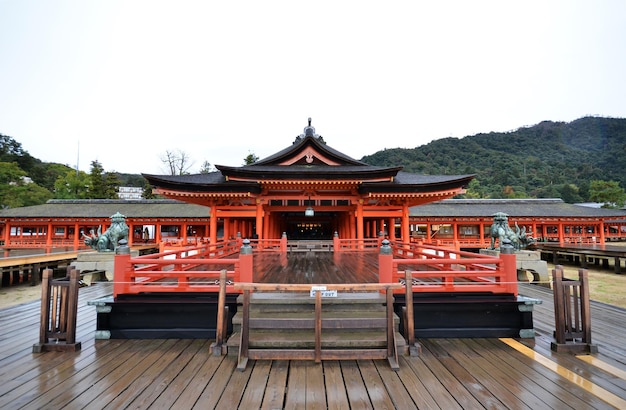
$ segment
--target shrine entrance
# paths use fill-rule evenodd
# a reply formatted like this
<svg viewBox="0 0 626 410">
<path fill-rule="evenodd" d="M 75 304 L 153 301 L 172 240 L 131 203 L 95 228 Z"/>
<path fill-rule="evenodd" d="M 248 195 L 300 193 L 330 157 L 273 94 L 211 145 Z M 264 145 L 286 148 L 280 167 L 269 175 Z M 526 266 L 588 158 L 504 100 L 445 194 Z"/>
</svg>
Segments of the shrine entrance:
<svg viewBox="0 0 626 410">
<path fill-rule="evenodd" d="M 302 212 L 297 213 L 284 213 L 282 216 L 286 233 L 288 238 L 294 240 L 332 240 L 334 232 L 338 231 L 337 222 L 337 215 L 333 212 L 318 212 L 313 216 L 304 216 Z"/>
</svg>

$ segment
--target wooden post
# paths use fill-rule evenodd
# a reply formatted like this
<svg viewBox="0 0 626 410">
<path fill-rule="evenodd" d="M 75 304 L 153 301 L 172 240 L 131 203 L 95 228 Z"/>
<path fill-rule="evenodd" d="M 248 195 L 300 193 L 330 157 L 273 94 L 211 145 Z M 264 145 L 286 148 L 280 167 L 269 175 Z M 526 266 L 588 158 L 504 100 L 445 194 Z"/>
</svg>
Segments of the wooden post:
<svg viewBox="0 0 626 410">
<path fill-rule="evenodd" d="M 511 246 L 501 246 L 500 257 L 502 261 L 503 279 L 505 283 L 504 288 L 508 290 L 506 291 L 516 296 L 518 295 L 517 278 L 517 269 L 516 258 L 514 250 Z"/>
<path fill-rule="evenodd" d="M 247 365 L 248 359 L 249 333 L 249 316 L 250 302 L 250 289 L 244 289 L 243 292 L 242 319 L 240 334 L 240 344 L 239 349 L 238 364 L 237 369 L 240 371 L 244 371 Z"/>
<path fill-rule="evenodd" d="M 80 273 L 77 269 L 71 269 L 67 278 L 58 280 L 53 280 L 53 273 L 52 269 L 45 269 L 43 277 L 40 322 L 40 335 L 38 344 L 33 345 L 33 353 L 38 353 L 46 351 L 76 351 L 81 349 L 81 343 L 76 341 L 76 331 L 78 296 Z"/>
<path fill-rule="evenodd" d="M 591 339 L 590 306 L 587 270 L 579 269 L 579 280 L 574 280 L 563 278 L 563 267 L 559 265 L 553 269 L 553 285 L 555 320 L 555 339 L 551 344 L 551 349 L 555 351 L 580 352 L 597 352 L 597 346 L 592 344 Z"/>
<path fill-rule="evenodd" d="M 412 356 L 419 356 L 421 353 L 421 345 L 415 342 L 415 333 L 414 329 L 415 325 L 412 282 L 413 282 L 412 270 L 405 270 L 405 306 L 403 310 L 403 313 L 405 337 L 409 346 L 409 354 Z"/>
<path fill-rule="evenodd" d="M 239 262 L 239 267 L 240 275 L 239 279 L 235 278 L 236 282 L 253 283 L 253 251 L 249 239 L 244 239 L 243 244 L 240 249 Z"/>
<path fill-rule="evenodd" d="M 315 351 L 314 356 L 316 364 L 321 362 L 321 356 L 322 344 L 321 340 L 322 324 L 322 307 L 321 296 L 322 292 L 318 290 L 315 293 Z"/>
<path fill-rule="evenodd" d="M 339 236 L 338 232 L 335 231 L 333 237 L 333 250 L 335 253 L 336 254 L 341 251 L 341 247 L 340 243 Z"/>
<path fill-rule="evenodd" d="M 392 249 L 389 240 L 385 239 L 382 243 L 379 254 L 379 283 L 393 283 L 393 258 Z"/>
<path fill-rule="evenodd" d="M 386 295 L 386 322 L 387 344 L 387 359 L 393 371 L 399 371 L 399 365 L 396 345 L 394 323 L 394 311 L 393 307 L 394 303 L 393 290 L 387 285 L 385 289 Z"/>
<path fill-rule="evenodd" d="M 223 269 L 220 273 L 220 278 L 218 300 L 218 306 L 216 326 L 216 341 L 211 346 L 212 355 L 217 356 L 227 354 L 227 347 L 224 343 L 227 322 L 226 317 L 228 309 L 225 305 L 226 293 L 226 278 L 227 270 Z"/>
<path fill-rule="evenodd" d="M 116 250 L 116 254 L 114 257 L 114 284 L 113 288 L 114 298 L 121 294 L 128 293 L 130 286 L 131 278 L 129 273 L 134 270 L 130 263 L 131 256 L 130 249 L 123 239 Z"/>
</svg>

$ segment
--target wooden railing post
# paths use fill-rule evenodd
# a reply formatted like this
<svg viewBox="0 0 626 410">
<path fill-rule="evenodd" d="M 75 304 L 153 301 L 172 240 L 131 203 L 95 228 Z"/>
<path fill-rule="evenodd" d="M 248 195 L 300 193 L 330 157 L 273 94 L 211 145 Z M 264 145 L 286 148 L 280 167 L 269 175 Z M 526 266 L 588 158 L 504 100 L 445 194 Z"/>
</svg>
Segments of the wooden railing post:
<svg viewBox="0 0 626 410">
<path fill-rule="evenodd" d="M 280 248 L 280 252 L 287 252 L 287 236 L 286 232 L 283 232 L 281 237 Z"/>
<path fill-rule="evenodd" d="M 220 273 L 220 279 L 218 299 L 218 306 L 216 328 L 216 341 L 211 346 L 212 355 L 217 356 L 227 354 L 227 345 L 224 343 L 227 330 L 227 324 L 228 308 L 225 304 L 226 296 L 226 279 L 227 270 L 223 269 Z"/>
<path fill-rule="evenodd" d="M 591 339 L 590 307 L 588 281 L 588 273 L 586 269 L 579 269 L 579 280 L 563 278 L 563 266 L 557 265 L 553 271 L 553 285 L 555 320 L 555 340 L 551 344 L 551 349 L 555 351 L 580 352 L 597 352 L 597 346 L 592 344 Z"/>
<path fill-rule="evenodd" d="M 240 248 L 239 263 L 240 276 L 238 281 L 240 282 L 249 283 L 253 282 L 253 251 L 249 239 L 244 239 Z"/>
<path fill-rule="evenodd" d="M 336 254 L 337 253 L 341 251 L 341 247 L 339 237 L 338 232 L 335 231 L 333 237 L 333 250 Z"/>
<path fill-rule="evenodd" d="M 409 354 L 412 356 L 419 356 L 421 353 L 421 345 L 415 342 L 415 331 L 413 295 L 413 291 L 412 287 L 413 281 L 412 270 L 405 270 L 405 306 L 403 310 L 404 330 L 406 339 L 409 346 Z"/>
<path fill-rule="evenodd" d="M 78 296 L 80 273 L 77 269 L 69 269 L 69 276 L 64 279 L 54 280 L 52 269 L 46 269 L 43 273 L 40 324 L 40 335 L 38 344 L 33 345 L 33 353 L 38 353 L 46 351 L 76 351 L 81 349 L 81 343 L 76 341 L 76 331 Z"/>
<path fill-rule="evenodd" d="M 384 239 L 380 248 L 379 257 L 379 283 L 393 283 L 393 258 L 392 249 L 389 240 Z"/>
<path fill-rule="evenodd" d="M 514 248 L 511 246 L 506 246 L 502 245 L 500 252 L 500 257 L 502 261 L 502 269 L 504 274 L 502 279 L 505 283 L 504 288 L 508 290 L 506 291 L 516 296 L 518 295 L 517 276 L 517 269 L 516 256 L 514 252 Z"/>
<path fill-rule="evenodd" d="M 128 271 L 132 271 L 132 267 L 130 263 L 131 256 L 130 249 L 126 244 L 124 240 L 122 240 L 116 250 L 116 254 L 114 257 L 114 281 L 113 288 L 114 298 L 121 294 L 128 293 L 127 291 L 130 287 L 131 278 Z"/>
<path fill-rule="evenodd" d="M 247 288 L 243 290 L 242 319 L 240 334 L 240 342 L 238 359 L 238 363 L 237 370 L 244 371 L 247 365 L 248 360 L 249 340 L 250 297 L 250 290 Z"/>
<path fill-rule="evenodd" d="M 316 363 L 320 363 L 322 359 L 321 360 L 322 342 L 322 296 L 321 298 L 322 292 L 317 290 L 315 293 L 315 330 L 314 328 L 315 336 L 315 348 L 314 359 Z"/>
</svg>

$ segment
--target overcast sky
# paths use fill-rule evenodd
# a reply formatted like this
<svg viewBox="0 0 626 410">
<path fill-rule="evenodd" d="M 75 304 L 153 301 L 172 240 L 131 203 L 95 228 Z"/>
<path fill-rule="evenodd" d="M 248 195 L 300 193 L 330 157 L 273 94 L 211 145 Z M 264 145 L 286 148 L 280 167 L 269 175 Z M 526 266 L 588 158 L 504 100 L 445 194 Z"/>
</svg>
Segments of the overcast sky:
<svg viewBox="0 0 626 410">
<path fill-rule="evenodd" d="M 167 174 L 162 159 L 166 151 L 183 150 L 196 162 L 190 171 L 197 172 L 203 162 L 239 167 L 249 152 L 263 158 L 290 145 L 312 117 L 313 125 L 328 145 L 356 159 L 386 148 L 413 148 L 443 137 L 461 137 L 489 131 L 509 131 L 546 120 L 569 121 L 588 115 L 626 118 L 626 0 L 508 1 L 266 1 L 0 0 L 0 133 L 14 138 L 33 156 L 44 161 L 63 163 L 88 172 L 92 160 L 98 160 L 106 171 Z"/>
</svg>

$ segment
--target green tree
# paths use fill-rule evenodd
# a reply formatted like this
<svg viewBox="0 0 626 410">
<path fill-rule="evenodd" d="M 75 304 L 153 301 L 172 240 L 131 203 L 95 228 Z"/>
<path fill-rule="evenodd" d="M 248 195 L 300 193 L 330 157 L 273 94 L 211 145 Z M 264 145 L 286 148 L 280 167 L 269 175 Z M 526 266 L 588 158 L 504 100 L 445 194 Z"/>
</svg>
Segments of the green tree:
<svg viewBox="0 0 626 410">
<path fill-rule="evenodd" d="M 144 189 L 142 193 L 142 198 L 147 199 L 154 199 L 157 197 L 153 192 L 153 187 L 148 183 L 147 183 L 144 188 Z"/>
<path fill-rule="evenodd" d="M 106 199 L 118 199 L 118 193 L 120 184 L 120 180 L 115 172 L 108 172 L 105 174 L 104 183 L 105 188 L 104 197 Z"/>
<path fill-rule="evenodd" d="M 53 197 L 53 194 L 47 189 L 42 187 L 35 183 L 28 183 L 15 186 L 11 195 L 11 199 L 8 203 L 10 207 L 16 207 L 40 205 Z"/>
<path fill-rule="evenodd" d="M 52 198 L 52 193 L 48 190 L 31 181 L 26 175 L 26 173 L 20 168 L 16 162 L 0 162 L 0 207 L 5 208 L 11 208 L 45 203 L 48 199 Z"/>
<path fill-rule="evenodd" d="M 248 152 L 250 153 L 244 158 L 244 162 L 243 165 L 250 165 L 257 162 L 259 159 L 259 157 L 253 153 L 252 152 Z"/>
<path fill-rule="evenodd" d="M 91 166 L 89 178 L 90 179 L 89 194 L 89 198 L 98 199 L 102 199 L 107 198 L 107 190 L 105 182 L 104 168 L 97 160 L 91 161 Z"/>
<path fill-rule="evenodd" d="M 86 172 L 72 170 L 67 172 L 64 176 L 59 176 L 55 182 L 54 187 L 54 197 L 58 199 L 84 199 L 89 198 L 90 193 L 89 189 L 90 183 L 90 177 Z"/>
<path fill-rule="evenodd" d="M 583 202 L 582 198 L 579 194 L 579 190 L 577 186 L 573 184 L 564 184 L 560 191 L 561 195 L 560 196 L 563 201 L 567 203 L 572 203 Z"/>
<path fill-rule="evenodd" d="M 619 208 L 623 207 L 626 200 L 626 194 L 624 190 L 617 181 L 592 180 L 589 187 L 590 199 L 595 202 L 603 203 L 602 207 L 607 208 Z"/>
</svg>

